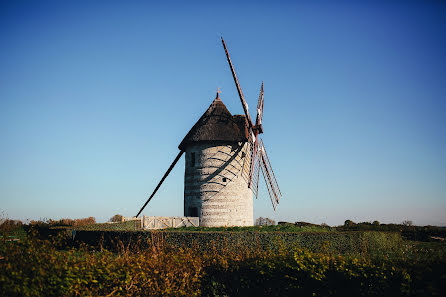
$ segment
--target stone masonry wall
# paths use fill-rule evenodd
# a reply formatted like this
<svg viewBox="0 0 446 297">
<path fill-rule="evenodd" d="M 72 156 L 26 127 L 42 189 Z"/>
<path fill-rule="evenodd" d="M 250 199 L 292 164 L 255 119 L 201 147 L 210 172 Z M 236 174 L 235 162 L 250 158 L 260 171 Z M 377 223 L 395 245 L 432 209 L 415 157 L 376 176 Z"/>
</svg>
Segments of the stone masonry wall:
<svg viewBox="0 0 446 297">
<path fill-rule="evenodd" d="M 200 226 L 216 227 L 219 226 L 253 226 L 253 195 L 252 191 L 248 186 L 249 168 L 250 162 L 249 143 L 236 143 L 225 145 L 213 143 L 200 143 L 187 147 L 185 160 L 186 164 L 185 169 L 184 212 L 185 216 L 200 216 Z"/>
</svg>

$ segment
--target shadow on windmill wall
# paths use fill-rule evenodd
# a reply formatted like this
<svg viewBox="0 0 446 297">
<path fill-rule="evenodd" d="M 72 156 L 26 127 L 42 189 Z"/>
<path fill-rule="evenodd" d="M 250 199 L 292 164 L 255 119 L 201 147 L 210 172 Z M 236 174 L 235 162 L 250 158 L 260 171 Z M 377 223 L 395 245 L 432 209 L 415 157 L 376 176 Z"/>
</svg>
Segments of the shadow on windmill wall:
<svg viewBox="0 0 446 297">
<path fill-rule="evenodd" d="M 247 174 L 243 172 L 249 172 L 249 156 L 247 153 L 249 148 L 249 144 L 245 142 L 222 143 L 213 141 L 215 142 L 201 142 L 187 147 L 186 154 L 185 187 L 185 201 L 184 206 L 185 216 L 190 216 L 198 214 L 201 219 L 200 225 L 218 224 L 225 225 L 252 224 L 252 192 L 247 185 Z M 195 158 L 195 164 L 191 163 Z"/>
</svg>

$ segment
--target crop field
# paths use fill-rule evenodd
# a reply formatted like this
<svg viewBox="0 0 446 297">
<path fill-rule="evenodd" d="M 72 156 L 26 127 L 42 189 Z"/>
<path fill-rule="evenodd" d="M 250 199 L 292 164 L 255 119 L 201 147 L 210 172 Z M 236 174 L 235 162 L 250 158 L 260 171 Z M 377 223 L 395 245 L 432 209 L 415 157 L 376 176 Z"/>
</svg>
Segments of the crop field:
<svg viewBox="0 0 446 297">
<path fill-rule="evenodd" d="M 151 232 L 145 231 L 127 231 L 132 227 L 129 222 L 125 224 L 98 224 L 77 228 L 57 228 L 27 227 L 2 233 L 0 244 L 0 296 L 7 296 L 443 296 L 446 291 L 446 245 L 442 242 L 423 242 L 404 239 L 399 232 L 372 231 L 342 231 L 331 228 L 270 226 L 259 228 L 225 228 L 211 229 L 189 228 Z"/>
</svg>

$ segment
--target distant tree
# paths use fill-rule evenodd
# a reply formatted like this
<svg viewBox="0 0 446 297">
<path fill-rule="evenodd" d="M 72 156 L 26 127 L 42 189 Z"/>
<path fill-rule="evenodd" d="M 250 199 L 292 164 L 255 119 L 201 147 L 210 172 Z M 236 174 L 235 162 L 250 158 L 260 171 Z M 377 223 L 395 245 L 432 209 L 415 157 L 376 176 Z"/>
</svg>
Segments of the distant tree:
<svg viewBox="0 0 446 297">
<path fill-rule="evenodd" d="M 57 221 L 49 220 L 49 224 L 55 226 L 60 226 L 58 225 L 67 226 L 82 226 L 94 224 L 96 223 L 96 221 L 94 217 L 90 217 L 86 218 L 81 218 L 77 219 L 63 218 Z"/>
<path fill-rule="evenodd" d="M 59 223 L 62 225 L 70 226 L 74 226 L 75 222 L 75 221 L 76 220 L 67 218 L 63 218 L 59 220 Z"/>
<path fill-rule="evenodd" d="M 376 220 L 375 221 L 374 220 L 372 224 L 376 226 L 379 226 L 380 224 L 380 222 Z"/>
<path fill-rule="evenodd" d="M 275 225 L 275 221 L 271 219 L 267 218 L 260 217 L 256 219 L 255 225 L 258 226 L 266 226 Z"/>
<path fill-rule="evenodd" d="M 23 224 L 20 220 L 2 219 L 0 222 L 0 231 L 11 231 L 20 228 Z"/>
<path fill-rule="evenodd" d="M 83 226 L 97 223 L 94 217 L 89 217 L 87 218 L 75 219 L 74 221 L 74 225 L 77 226 Z"/>
<path fill-rule="evenodd" d="M 402 223 L 402 225 L 407 226 L 412 226 L 413 224 L 414 223 L 410 220 L 404 220 Z"/>
<path fill-rule="evenodd" d="M 344 223 L 345 228 L 346 227 L 349 227 L 355 225 L 355 223 L 354 222 L 350 220 L 346 220 Z"/>
<path fill-rule="evenodd" d="M 321 224 L 322 227 L 329 227 L 329 225 L 328 224 L 324 222 L 324 223 Z"/>
<path fill-rule="evenodd" d="M 111 222 L 122 222 L 123 218 L 123 216 L 119 214 L 117 214 L 113 216 L 108 220 Z"/>
</svg>

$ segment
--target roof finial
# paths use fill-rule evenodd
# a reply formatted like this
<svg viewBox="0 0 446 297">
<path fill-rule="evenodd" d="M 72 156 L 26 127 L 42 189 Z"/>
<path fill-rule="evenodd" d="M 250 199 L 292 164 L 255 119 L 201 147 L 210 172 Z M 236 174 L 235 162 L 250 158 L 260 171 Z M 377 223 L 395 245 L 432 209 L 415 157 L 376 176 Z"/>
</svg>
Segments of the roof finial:
<svg viewBox="0 0 446 297">
<path fill-rule="evenodd" d="M 220 88 L 217 88 L 217 92 L 216 99 L 220 99 L 219 96 L 220 92 L 221 94 Z"/>
</svg>

